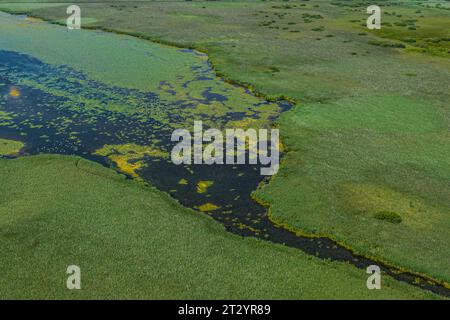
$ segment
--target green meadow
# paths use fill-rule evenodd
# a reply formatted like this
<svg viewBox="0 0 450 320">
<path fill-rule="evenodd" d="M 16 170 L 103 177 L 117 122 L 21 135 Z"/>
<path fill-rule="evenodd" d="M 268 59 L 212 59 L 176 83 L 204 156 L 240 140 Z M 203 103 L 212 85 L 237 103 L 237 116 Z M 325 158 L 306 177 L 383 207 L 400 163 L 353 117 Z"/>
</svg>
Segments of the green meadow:
<svg viewBox="0 0 450 320">
<path fill-rule="evenodd" d="M 450 277 L 448 249 L 450 244 L 448 238 L 450 206 L 449 196 L 450 158 L 448 118 L 443 117 L 444 111 L 424 101 L 386 95 L 354 99 L 342 99 L 333 103 L 308 105 L 280 118 L 279 125 L 286 130 L 285 144 L 290 148 L 283 160 L 283 166 L 278 175 L 255 194 L 270 205 L 271 218 L 278 223 L 287 225 L 292 229 L 306 233 L 327 235 L 359 252 L 377 259 L 388 261 L 392 264 L 448 281 Z"/>
<path fill-rule="evenodd" d="M 365 29 L 367 1 L 332 1 L 238 1 L 150 3 L 82 4 L 82 14 L 89 22 L 85 27 L 123 33 L 154 41 L 207 53 L 216 73 L 230 82 L 240 84 L 269 99 L 283 97 L 295 102 L 295 107 L 281 115 L 275 124 L 280 130 L 285 151 L 279 173 L 255 192 L 255 198 L 269 206 L 271 220 L 301 234 L 328 236 L 359 253 L 450 284 L 450 132 L 450 54 L 449 5 L 445 2 L 382 1 L 382 30 Z M 18 282 L 44 277 L 44 271 L 55 270 L 49 281 L 61 282 L 62 256 L 92 263 L 91 277 L 85 283 L 102 297 L 116 283 L 122 297 L 256 298 L 353 297 L 379 298 L 365 289 L 364 274 L 352 267 L 320 261 L 292 249 L 226 234 L 213 221 L 178 206 L 156 190 L 143 190 L 130 182 L 120 181 L 104 169 L 89 164 L 89 170 L 107 172 L 108 178 L 95 179 L 76 168 L 74 158 L 34 157 L 29 159 L 3 160 L 0 173 L 7 180 L 0 188 L 24 197 L 8 202 L 8 208 L 20 208 L 24 214 L 12 217 L 2 204 L 0 218 L 11 239 L 3 250 L 23 268 L 7 270 L 10 277 L 19 279 L 28 265 L 26 259 L 34 259 L 38 276 L 32 274 Z M 28 14 L 56 23 L 63 23 L 66 7 L 55 4 L 0 4 L 0 10 Z M 389 281 L 392 290 L 381 290 L 382 297 L 404 297 L 402 289 L 415 296 L 416 289 Z M 122 197 L 130 197 L 136 219 L 129 220 L 114 208 L 123 205 Z M 74 296 L 71 292 L 40 291 L 36 284 L 28 293 L 34 297 Z M 27 191 L 35 188 L 43 197 L 33 205 L 42 211 L 27 211 Z M 74 235 L 77 242 L 65 241 L 52 248 L 64 232 Z M 66 192 L 52 192 L 62 190 L 59 174 L 72 181 Z M 145 280 L 130 287 L 129 279 L 140 272 Z M 262 114 L 263 123 L 279 111 L 273 108 Z M 86 71 L 101 78 L 95 62 Z M 251 266 L 258 270 L 258 276 L 247 272 Z M 143 265 L 157 268 L 159 273 L 152 273 Z M 172 210 L 174 215 L 161 215 L 162 210 Z M 96 206 L 81 200 L 89 196 Z M 39 234 L 42 240 L 33 240 L 32 234 Z M 174 260 L 190 264 L 182 268 Z M 61 263 L 50 266 L 52 257 Z M 139 254 L 145 243 L 146 255 Z M 11 288 L 11 298 L 19 295 Z M 62 208 L 71 214 L 61 216 Z M 140 78 L 149 76 L 136 71 Z M 82 291 L 86 298 L 93 293 Z M 86 190 L 102 190 L 86 194 Z M 132 260 L 136 262 L 123 269 Z"/>
</svg>

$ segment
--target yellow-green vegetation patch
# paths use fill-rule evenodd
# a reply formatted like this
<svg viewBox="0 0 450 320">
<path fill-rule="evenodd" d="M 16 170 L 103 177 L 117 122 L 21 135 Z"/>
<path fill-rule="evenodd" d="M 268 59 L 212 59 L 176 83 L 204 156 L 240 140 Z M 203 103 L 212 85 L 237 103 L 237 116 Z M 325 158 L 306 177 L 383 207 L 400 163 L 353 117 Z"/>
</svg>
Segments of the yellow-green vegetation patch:
<svg viewBox="0 0 450 320">
<path fill-rule="evenodd" d="M 385 38 L 401 41 L 410 46 L 420 49 L 421 52 L 448 57 L 450 56 L 450 31 L 448 27 L 448 22 L 450 19 L 450 10 L 441 10 L 422 8 L 413 9 L 415 8 L 405 9 L 392 7 L 384 13 L 384 18 L 383 27 L 377 34 Z"/>
<path fill-rule="evenodd" d="M 206 203 L 196 207 L 199 211 L 204 212 L 209 212 L 214 211 L 220 208 L 220 206 L 215 205 L 217 204 L 210 203 Z"/>
<path fill-rule="evenodd" d="M 24 146 L 23 142 L 13 140 L 1 139 L 0 137 L 0 156 L 10 156 L 18 154 L 20 151 Z"/>
<path fill-rule="evenodd" d="M 106 145 L 102 148 L 94 152 L 95 155 L 106 157 L 115 163 L 115 164 L 120 171 L 129 175 L 135 178 L 139 177 L 137 171 L 145 166 L 143 159 L 146 156 L 158 158 L 168 158 L 168 153 L 155 146 L 142 146 L 130 143 L 126 144 L 120 145 Z"/>
<path fill-rule="evenodd" d="M 81 17 L 81 26 L 84 26 L 97 23 L 98 21 L 97 19 L 88 17 Z M 53 22 L 60 24 L 65 26 L 67 23 L 67 19 L 60 19 Z"/>
<path fill-rule="evenodd" d="M 402 222 L 402 219 L 400 215 L 394 212 L 388 211 L 379 211 L 381 212 L 377 212 L 374 216 L 376 219 L 388 221 L 388 222 L 397 224 Z"/>
<path fill-rule="evenodd" d="M 196 187 L 197 193 L 206 193 L 209 187 L 210 187 L 215 183 L 212 181 L 199 181 Z"/>
</svg>

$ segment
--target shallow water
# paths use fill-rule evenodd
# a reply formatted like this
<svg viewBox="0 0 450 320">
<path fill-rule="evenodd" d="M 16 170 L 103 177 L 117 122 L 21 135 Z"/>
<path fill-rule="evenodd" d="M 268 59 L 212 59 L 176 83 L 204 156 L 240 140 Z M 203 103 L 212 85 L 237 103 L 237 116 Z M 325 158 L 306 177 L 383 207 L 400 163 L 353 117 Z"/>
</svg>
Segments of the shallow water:
<svg viewBox="0 0 450 320">
<path fill-rule="evenodd" d="M 105 64 L 92 51 L 86 50 L 73 62 L 69 53 L 76 48 L 64 28 L 43 23 L 29 22 L 24 18 L 0 14 L 0 25 L 5 31 L 0 40 L 0 137 L 24 141 L 26 145 L 25 154 L 51 153 L 77 155 L 108 165 L 112 165 L 132 176 L 136 176 L 170 194 L 184 205 L 193 208 L 205 208 L 212 217 L 224 224 L 227 230 L 245 236 L 254 236 L 298 248 L 305 252 L 322 258 L 348 262 L 360 268 L 377 263 L 355 255 L 328 239 L 300 237 L 271 223 L 264 208 L 253 201 L 250 196 L 262 180 L 258 165 L 214 165 L 176 166 L 166 157 L 173 144 L 169 139 L 173 130 L 179 127 L 192 128 L 193 120 L 203 120 L 205 124 L 221 128 L 246 123 L 245 119 L 254 119 L 253 125 L 268 126 L 278 113 L 291 107 L 286 102 L 272 103 L 259 99 L 246 90 L 226 83 L 215 76 L 204 55 L 193 51 L 162 47 L 156 44 L 145 44 L 132 38 L 90 31 L 81 31 L 75 36 L 85 47 L 101 45 L 105 57 L 116 56 L 115 60 Z M 389 268 L 384 268 L 385 272 L 400 280 L 449 296 L 449 291 L 434 283 L 429 283 L 409 274 L 398 274 Z M 127 47 L 133 48 L 132 57 L 142 59 L 142 68 L 154 72 L 150 75 L 139 71 L 138 79 L 127 79 L 137 63 L 121 56 Z M 129 71 L 123 70 L 119 63 L 129 63 Z M 107 153 L 98 152 L 106 145 L 111 145 Z M 53 50 L 45 41 L 50 41 L 57 49 Z M 136 146 L 148 146 L 148 153 Z M 177 62 L 171 66 L 166 66 L 172 59 Z"/>
</svg>

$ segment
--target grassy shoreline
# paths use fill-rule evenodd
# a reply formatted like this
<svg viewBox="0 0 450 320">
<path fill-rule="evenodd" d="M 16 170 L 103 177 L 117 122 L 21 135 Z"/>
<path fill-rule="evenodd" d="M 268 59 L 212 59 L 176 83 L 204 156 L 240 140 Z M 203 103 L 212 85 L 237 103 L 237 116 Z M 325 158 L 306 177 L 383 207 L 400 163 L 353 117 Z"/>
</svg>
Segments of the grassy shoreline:
<svg viewBox="0 0 450 320">
<path fill-rule="evenodd" d="M 333 238 L 330 234 L 310 233 L 306 231 L 292 226 L 285 222 L 276 219 L 273 216 L 270 203 L 266 202 L 258 197 L 252 195 L 252 199 L 262 206 L 266 208 L 268 212 L 268 219 L 276 226 L 287 230 L 301 237 L 314 239 L 315 238 L 325 238 L 330 240 L 352 253 L 352 255 L 369 259 L 395 272 L 404 273 L 415 276 L 422 281 L 426 281 L 435 285 L 450 289 L 450 283 L 441 280 L 437 278 L 433 278 L 426 274 L 413 271 L 398 265 L 393 264 L 376 256 L 371 256 L 367 254 L 356 251 L 343 240 L 338 240 L 337 238 Z"/>
</svg>

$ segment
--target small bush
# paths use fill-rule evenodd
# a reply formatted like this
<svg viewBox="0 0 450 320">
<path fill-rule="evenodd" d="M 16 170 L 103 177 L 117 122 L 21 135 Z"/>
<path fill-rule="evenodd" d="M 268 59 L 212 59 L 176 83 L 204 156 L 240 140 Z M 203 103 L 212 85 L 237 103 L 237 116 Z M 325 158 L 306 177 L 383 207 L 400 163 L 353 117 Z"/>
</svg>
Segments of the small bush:
<svg viewBox="0 0 450 320">
<path fill-rule="evenodd" d="M 384 47 L 397 48 L 405 48 L 405 45 L 404 45 L 400 43 L 388 42 L 373 40 L 371 41 L 369 41 L 368 44 L 373 45 Z"/>
</svg>

